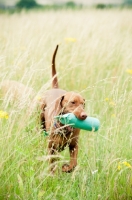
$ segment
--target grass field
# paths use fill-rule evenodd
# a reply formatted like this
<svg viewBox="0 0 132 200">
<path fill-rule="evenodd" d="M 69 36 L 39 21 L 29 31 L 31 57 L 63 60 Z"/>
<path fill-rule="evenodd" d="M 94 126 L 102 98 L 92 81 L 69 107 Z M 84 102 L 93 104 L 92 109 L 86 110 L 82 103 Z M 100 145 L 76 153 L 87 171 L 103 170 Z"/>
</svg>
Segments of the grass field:
<svg viewBox="0 0 132 200">
<path fill-rule="evenodd" d="M 79 145 L 78 165 L 75 171 L 70 174 L 61 173 L 61 166 L 64 162 L 69 160 L 69 156 L 68 149 L 61 153 L 61 157 L 58 163 L 59 169 L 53 178 L 49 175 L 47 159 L 47 144 L 46 139 L 40 131 L 38 119 L 38 111 L 34 111 L 31 117 L 28 113 L 29 100 L 25 107 L 24 100 L 11 100 L 9 93 L 3 93 L 1 87 L 0 103 L 0 200 L 29 200 L 125 200 L 132 200 L 132 14 L 131 10 L 85 10 L 81 11 L 36 12 L 7 14 L 0 14 L 0 80 L 1 84 L 5 80 L 15 80 L 28 86 L 33 88 L 37 94 L 43 86 L 43 90 L 50 88 L 51 82 L 51 60 L 56 44 L 60 44 L 56 62 L 60 87 L 66 90 L 73 90 L 81 93 L 86 98 L 86 110 L 89 116 L 94 116 L 100 119 L 101 123 L 100 129 L 97 133 L 81 131 Z"/>
</svg>

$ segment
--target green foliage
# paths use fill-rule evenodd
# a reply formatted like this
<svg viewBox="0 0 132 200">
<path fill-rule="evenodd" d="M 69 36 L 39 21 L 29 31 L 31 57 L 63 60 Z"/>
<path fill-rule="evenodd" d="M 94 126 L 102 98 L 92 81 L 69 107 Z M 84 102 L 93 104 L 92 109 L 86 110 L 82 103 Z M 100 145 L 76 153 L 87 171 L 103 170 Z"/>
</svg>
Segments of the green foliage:
<svg viewBox="0 0 132 200">
<path fill-rule="evenodd" d="M 29 9 L 39 6 L 38 5 L 35 0 L 19 0 L 21 1 L 17 2 L 16 7 L 20 8 L 20 9 L 24 8 Z"/>
<path fill-rule="evenodd" d="M 72 1 L 69 1 L 65 3 L 66 7 L 68 7 L 72 8 L 76 7 L 76 3 Z"/>
<path fill-rule="evenodd" d="M 76 3 L 72 1 L 67 1 L 69 2 L 58 4 L 60 3 L 56 4 L 58 3 L 49 5 L 48 4 L 43 6 L 41 6 L 41 8 L 47 10 L 45 9 L 50 10 L 52 9 L 53 10 L 57 10 L 70 9 L 74 10 L 78 9 L 82 9 L 83 6 L 80 4 L 76 4 Z"/>
<path fill-rule="evenodd" d="M 102 9 L 106 8 L 106 5 L 104 4 L 97 4 L 95 7 L 98 9 Z"/>
<path fill-rule="evenodd" d="M 98 3 L 100 4 L 96 4 L 95 7 L 97 9 L 107 9 L 115 7 L 115 5 L 113 4 L 104 4 Z"/>
<path fill-rule="evenodd" d="M 132 5 L 132 0 L 124 0 L 124 4 L 131 5 Z"/>
</svg>

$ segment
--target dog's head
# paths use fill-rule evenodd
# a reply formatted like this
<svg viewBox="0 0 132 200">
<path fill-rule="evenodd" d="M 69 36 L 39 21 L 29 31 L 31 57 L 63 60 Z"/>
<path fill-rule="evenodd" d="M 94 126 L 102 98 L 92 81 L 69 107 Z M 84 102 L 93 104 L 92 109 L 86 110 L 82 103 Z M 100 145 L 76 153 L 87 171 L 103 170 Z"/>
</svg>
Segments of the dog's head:
<svg viewBox="0 0 132 200">
<path fill-rule="evenodd" d="M 85 120 L 87 116 L 87 115 L 84 110 L 85 106 L 85 100 L 80 94 L 73 92 L 68 92 L 62 96 L 58 99 L 57 100 L 55 105 L 55 109 L 57 113 L 57 114 L 61 114 L 72 113 L 79 119 L 81 120 Z"/>
</svg>

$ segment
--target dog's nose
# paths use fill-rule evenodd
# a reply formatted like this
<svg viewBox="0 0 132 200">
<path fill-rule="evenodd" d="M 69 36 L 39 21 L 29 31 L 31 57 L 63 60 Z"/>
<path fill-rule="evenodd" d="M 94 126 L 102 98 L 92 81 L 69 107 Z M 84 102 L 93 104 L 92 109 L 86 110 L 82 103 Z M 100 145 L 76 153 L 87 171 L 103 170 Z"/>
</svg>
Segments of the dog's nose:
<svg viewBox="0 0 132 200">
<path fill-rule="evenodd" d="M 80 116 L 81 119 L 84 120 L 87 118 L 87 114 L 84 112 L 82 112 Z"/>
</svg>

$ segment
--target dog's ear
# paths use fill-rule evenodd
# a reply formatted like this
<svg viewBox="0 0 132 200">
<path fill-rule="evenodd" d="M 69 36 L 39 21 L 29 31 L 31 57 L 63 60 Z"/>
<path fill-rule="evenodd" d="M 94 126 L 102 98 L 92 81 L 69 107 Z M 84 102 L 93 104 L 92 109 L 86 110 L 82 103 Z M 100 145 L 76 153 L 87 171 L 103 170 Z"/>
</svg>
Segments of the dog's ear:
<svg viewBox="0 0 132 200">
<path fill-rule="evenodd" d="M 55 114 L 56 116 L 60 114 L 62 111 L 63 113 L 63 107 L 62 102 L 64 99 L 64 95 L 60 97 L 56 100 L 55 107 Z"/>
</svg>

